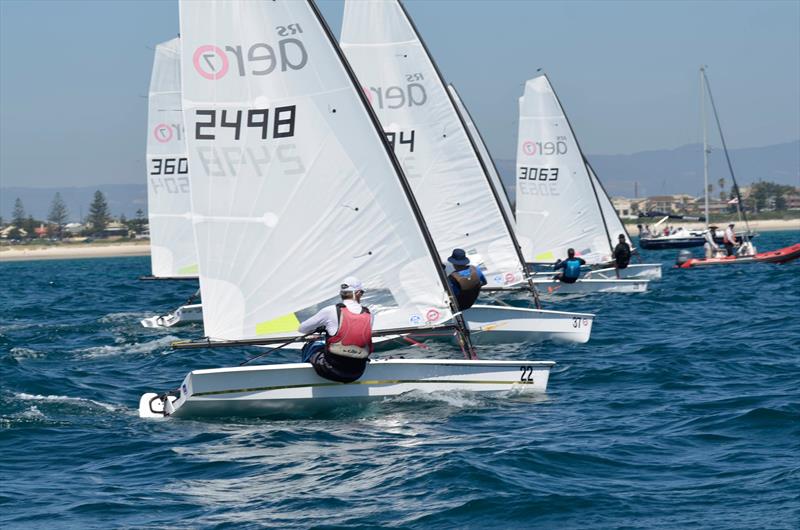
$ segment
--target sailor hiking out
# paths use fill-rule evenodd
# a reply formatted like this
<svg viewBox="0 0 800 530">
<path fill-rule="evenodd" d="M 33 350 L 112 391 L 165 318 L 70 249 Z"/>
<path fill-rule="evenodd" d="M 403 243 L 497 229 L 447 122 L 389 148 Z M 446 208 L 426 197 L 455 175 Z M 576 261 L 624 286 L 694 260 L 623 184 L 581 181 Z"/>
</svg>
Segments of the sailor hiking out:
<svg viewBox="0 0 800 530">
<path fill-rule="evenodd" d="M 373 314 L 360 303 L 364 290 L 360 281 L 353 277 L 347 277 L 341 284 L 340 293 L 342 303 L 325 307 L 311 317 L 300 324 L 298 331 L 303 334 L 308 334 L 317 330 L 326 334 L 326 340 L 309 341 L 302 349 L 302 361 L 311 363 L 319 376 L 337 382 L 348 383 L 356 380 L 364 373 L 369 357 L 373 350 L 372 335 Z"/>
<path fill-rule="evenodd" d="M 481 287 L 488 283 L 482 271 L 476 267 L 470 264 L 470 260 L 466 255 L 465 250 L 457 248 L 453 250 L 451 255 L 447 259 L 448 263 L 444 266 L 451 288 L 461 311 L 471 308 L 480 294 Z"/>
<path fill-rule="evenodd" d="M 564 272 L 558 274 L 553 278 L 564 283 L 575 283 L 580 276 L 581 266 L 586 264 L 585 259 L 575 256 L 575 250 L 572 248 L 568 248 L 568 256 L 566 260 L 558 260 L 554 266 L 554 270 L 559 270 L 563 268 Z"/>
</svg>

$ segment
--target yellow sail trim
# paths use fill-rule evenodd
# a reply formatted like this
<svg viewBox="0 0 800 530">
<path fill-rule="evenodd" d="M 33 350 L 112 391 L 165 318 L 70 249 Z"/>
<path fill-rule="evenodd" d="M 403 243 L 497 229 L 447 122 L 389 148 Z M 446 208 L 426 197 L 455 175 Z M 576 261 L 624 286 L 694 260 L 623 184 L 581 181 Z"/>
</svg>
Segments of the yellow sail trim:
<svg viewBox="0 0 800 530">
<path fill-rule="evenodd" d="M 534 261 L 537 262 L 548 262 L 555 261 L 556 259 L 551 249 L 546 252 L 542 253 L 535 256 Z"/>
<path fill-rule="evenodd" d="M 296 331 L 300 323 L 295 314 L 294 313 L 290 313 L 276 318 L 272 320 L 263 322 L 256 324 L 256 335 L 264 335 Z"/>
<path fill-rule="evenodd" d="M 197 264 L 193 264 L 188 266 L 183 267 L 178 270 L 178 274 L 197 274 L 198 272 L 198 266 Z"/>
</svg>

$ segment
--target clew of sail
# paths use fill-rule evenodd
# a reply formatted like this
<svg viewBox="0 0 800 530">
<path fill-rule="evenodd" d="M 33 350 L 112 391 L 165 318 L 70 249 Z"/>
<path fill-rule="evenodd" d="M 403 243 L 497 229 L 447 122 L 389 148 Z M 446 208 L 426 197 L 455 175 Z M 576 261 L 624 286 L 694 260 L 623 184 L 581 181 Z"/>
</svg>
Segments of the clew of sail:
<svg viewBox="0 0 800 530">
<path fill-rule="evenodd" d="M 522 281 L 524 268 L 511 234 L 480 161 L 435 65 L 406 13 L 397 1 L 354 1 L 346 0 L 343 18 L 341 44 L 407 175 L 442 260 L 446 259 L 454 248 L 464 248 L 473 263 L 483 269 L 490 287 L 500 287 Z"/>
<path fill-rule="evenodd" d="M 212 339 L 232 340 L 266 338 L 294 333 L 299 322 L 323 306 L 337 299 L 341 279 L 354 274 L 364 281 L 377 332 L 401 328 L 425 328 L 452 319 L 448 291 L 402 175 L 398 171 L 366 103 L 314 7 L 307 2 L 199 1 L 181 0 L 184 114 L 188 129 L 189 161 L 193 169 L 192 198 L 199 258 L 205 332 Z"/>
<path fill-rule="evenodd" d="M 516 226 L 526 260 L 535 263 L 551 263 L 566 257 L 568 248 L 572 248 L 590 264 L 609 262 L 611 258 L 608 236 L 584 159 L 564 112 L 546 76 L 540 75 L 526 82 L 524 94 L 519 103 L 519 126 L 517 152 L 516 199 Z"/>
<path fill-rule="evenodd" d="M 185 134 L 181 109 L 180 40 L 176 38 L 156 46 L 148 100 L 147 173 L 148 203 L 152 274 L 156 277 L 197 277 L 197 261 L 191 217 L 190 184 Z"/>
</svg>

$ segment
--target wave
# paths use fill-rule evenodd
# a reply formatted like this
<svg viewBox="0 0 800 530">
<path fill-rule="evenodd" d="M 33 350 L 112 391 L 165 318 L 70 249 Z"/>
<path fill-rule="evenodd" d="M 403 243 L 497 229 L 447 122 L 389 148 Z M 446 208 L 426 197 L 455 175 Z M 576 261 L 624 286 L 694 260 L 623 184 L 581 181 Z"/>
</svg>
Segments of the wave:
<svg viewBox="0 0 800 530">
<path fill-rule="evenodd" d="M 121 410 L 117 406 L 86 398 L 54 395 L 38 395 L 23 393 L 16 393 L 14 397 L 23 401 L 30 401 L 51 402 L 72 404 L 81 406 L 98 407 L 111 412 Z"/>
<path fill-rule="evenodd" d="M 160 349 L 166 348 L 170 346 L 172 342 L 178 340 L 178 336 L 168 335 L 151 341 L 136 343 L 119 343 L 115 345 L 106 345 L 94 347 L 83 350 L 78 350 L 87 358 L 94 358 L 107 357 L 128 354 L 133 354 L 152 353 Z"/>
</svg>

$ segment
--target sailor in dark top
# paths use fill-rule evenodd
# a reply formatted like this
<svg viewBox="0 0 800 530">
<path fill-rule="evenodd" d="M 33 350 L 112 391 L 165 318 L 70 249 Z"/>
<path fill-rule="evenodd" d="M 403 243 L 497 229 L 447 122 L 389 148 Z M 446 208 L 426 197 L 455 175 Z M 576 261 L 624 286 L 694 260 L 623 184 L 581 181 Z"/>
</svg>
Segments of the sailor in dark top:
<svg viewBox="0 0 800 530">
<path fill-rule="evenodd" d="M 445 271 L 449 272 L 448 277 L 449 283 L 458 303 L 460 311 L 470 308 L 478 298 L 482 286 L 488 283 L 483 273 L 477 267 L 470 265 L 470 261 L 463 249 L 454 249 L 451 255 L 448 259 L 449 265 L 445 267 Z"/>
<path fill-rule="evenodd" d="M 616 269 L 625 269 L 629 265 L 631 258 L 631 254 L 632 254 L 630 245 L 626 242 L 624 234 L 619 234 L 619 242 L 614 249 L 614 258 Z"/>
<path fill-rule="evenodd" d="M 575 250 L 572 248 L 568 248 L 568 258 L 563 261 L 559 259 L 554 266 L 554 270 L 564 269 L 564 272 L 557 275 L 553 278 L 564 283 L 575 283 L 579 277 L 581 266 L 587 263 L 581 258 L 575 256 Z"/>
</svg>

